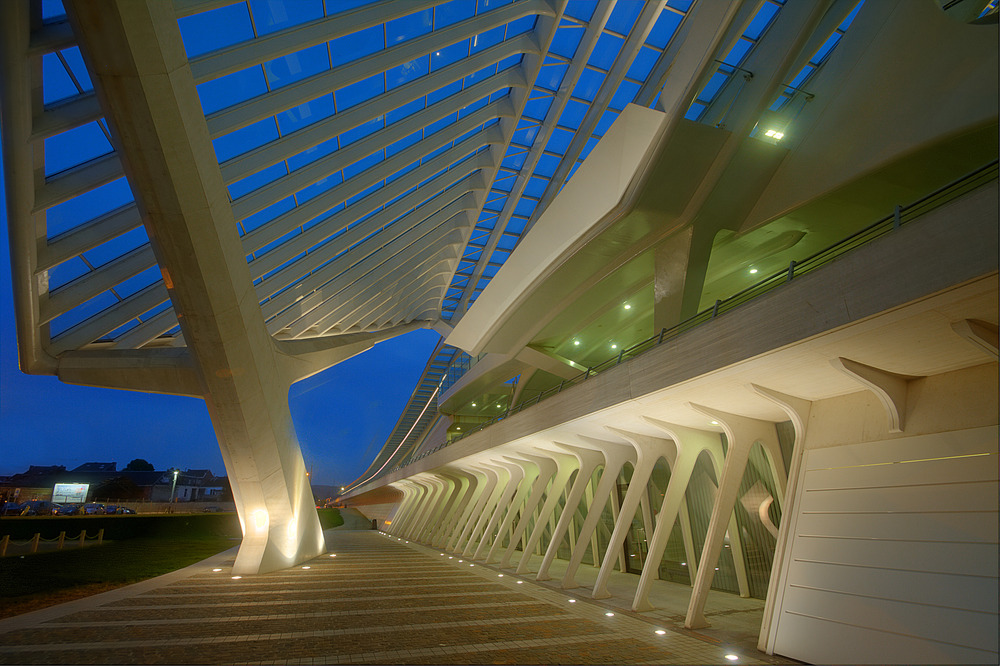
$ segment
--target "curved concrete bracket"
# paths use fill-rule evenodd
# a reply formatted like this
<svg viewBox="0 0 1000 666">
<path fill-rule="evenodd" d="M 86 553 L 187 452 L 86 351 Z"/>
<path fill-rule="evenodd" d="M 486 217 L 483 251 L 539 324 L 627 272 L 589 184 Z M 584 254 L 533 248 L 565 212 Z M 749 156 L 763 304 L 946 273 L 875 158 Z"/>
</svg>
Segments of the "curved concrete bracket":
<svg viewBox="0 0 1000 666">
<path fill-rule="evenodd" d="M 833 366 L 853 378 L 875 394 L 885 409 L 888 421 L 889 432 L 902 433 L 905 426 L 904 421 L 906 403 L 907 383 L 916 377 L 905 376 L 892 373 L 848 359 L 841 357 L 830 360 Z"/>
<path fill-rule="evenodd" d="M 978 320 L 967 319 L 951 323 L 952 330 L 971 343 L 991 356 L 994 361 L 1000 358 L 998 351 L 998 327 L 991 323 Z"/>
</svg>

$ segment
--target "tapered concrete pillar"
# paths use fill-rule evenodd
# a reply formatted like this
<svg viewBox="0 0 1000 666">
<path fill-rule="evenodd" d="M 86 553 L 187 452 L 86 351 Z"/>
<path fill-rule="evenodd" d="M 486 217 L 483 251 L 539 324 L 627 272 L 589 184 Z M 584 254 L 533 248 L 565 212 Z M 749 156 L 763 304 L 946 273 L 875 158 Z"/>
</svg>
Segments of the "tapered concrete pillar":
<svg viewBox="0 0 1000 666">
<path fill-rule="evenodd" d="M 556 470 L 544 502 L 537 514 L 533 528 L 523 549 L 522 554 L 515 571 L 520 574 L 526 573 L 530 556 L 539 544 L 547 524 L 551 524 L 551 518 L 560 498 L 565 490 L 572 472 L 579 469 L 579 463 L 576 457 L 567 453 L 560 453 L 550 450 L 543 450 L 538 453 L 549 456 L 555 462 Z M 501 561 L 501 567 L 508 566 L 513 550 L 510 546 Z"/>
<path fill-rule="evenodd" d="M 426 528 L 443 502 L 448 491 L 448 482 L 435 474 L 428 473 L 422 476 L 422 481 L 429 485 L 429 493 L 424 501 L 422 510 L 418 518 L 408 532 L 407 538 L 415 541 L 422 542 Z"/>
<path fill-rule="evenodd" d="M 138 207 L 194 366 L 200 395 L 205 399 L 229 478 L 244 537 L 232 571 L 245 575 L 284 568 L 321 554 L 325 545 L 303 459 L 294 432 L 287 397 L 291 384 L 370 347 L 378 338 L 355 336 L 348 341 L 323 339 L 275 341 L 268 332 L 254 289 L 244 251 L 189 64 L 172 3 L 149 0 L 111 0 L 99 3 L 71 0 L 64 3 Z M 155 378 L 145 385 L 124 382 L 136 389 L 158 391 Z"/>
<path fill-rule="evenodd" d="M 668 451 L 674 449 L 671 441 L 609 427 L 608 429 L 628 441 L 635 449 L 636 461 L 633 474 L 619 512 L 592 594 L 593 598 L 607 598 L 611 596 L 607 589 L 607 585 L 615 559 L 614 554 L 622 550 L 625 538 L 643 496 L 647 494 L 647 484 L 657 460 L 667 455 Z"/>
<path fill-rule="evenodd" d="M 719 422 L 727 436 L 728 444 L 724 467 L 719 482 L 719 487 L 709 524 L 699 570 L 695 582 L 685 620 L 685 628 L 699 628 L 709 626 L 704 614 L 705 602 L 723 546 L 724 537 L 729 526 L 738 491 L 751 449 L 755 442 L 760 441 L 766 450 L 775 448 L 777 441 L 776 432 L 773 423 L 735 415 L 692 404 L 692 408 Z"/>
<path fill-rule="evenodd" d="M 431 536 L 429 543 L 434 547 L 441 547 L 447 540 L 457 519 L 461 514 L 469 498 L 473 494 L 475 479 L 472 475 L 460 470 L 450 470 L 446 473 L 451 476 L 456 484 L 455 492 L 440 522 L 439 526 Z"/>
<path fill-rule="evenodd" d="M 420 476 L 410 477 L 409 481 L 415 486 L 417 492 L 411 509 L 407 514 L 396 532 L 396 536 L 408 539 L 415 526 L 422 516 L 427 506 L 427 501 L 432 489 L 431 485 Z"/>
<path fill-rule="evenodd" d="M 589 544 L 590 536 L 596 528 L 602 512 L 616 486 L 619 473 L 626 462 L 635 463 L 636 455 L 633 447 L 582 436 L 579 437 L 583 443 L 600 449 L 605 458 L 605 466 L 595 493 L 594 501 L 581 528 L 566 571 L 561 582 L 561 587 L 568 590 L 579 586 L 574 577 Z M 616 559 L 608 549 L 602 568 L 609 560 L 613 563 Z"/>
<path fill-rule="evenodd" d="M 537 469 L 537 473 L 522 507 L 520 517 L 516 525 L 512 525 L 512 529 L 509 543 L 500 560 L 500 568 L 508 567 L 511 555 L 521 540 L 530 520 L 535 513 L 547 486 L 556 472 L 556 464 L 553 459 L 542 455 L 533 455 L 522 452 L 521 456 L 534 464 Z M 487 559 L 487 563 L 491 561 L 496 545 L 495 543 Z"/>
<path fill-rule="evenodd" d="M 595 449 L 591 449 L 559 443 L 559 445 L 572 453 L 577 459 L 579 466 L 579 471 L 565 502 L 563 510 L 555 527 L 536 576 L 536 580 L 542 581 L 550 579 L 548 571 L 557 554 L 564 537 L 571 526 L 573 517 L 593 474 L 599 465 L 605 461 L 602 453 Z M 520 564 L 517 572 L 521 572 Z"/>
<path fill-rule="evenodd" d="M 511 470 L 509 466 L 498 464 L 497 461 L 491 460 L 490 467 L 496 471 L 498 479 L 495 487 L 483 509 L 470 535 L 467 543 L 461 553 L 465 557 L 471 556 L 479 544 L 481 536 L 485 534 L 485 529 L 507 489 L 511 484 Z"/>
<path fill-rule="evenodd" d="M 501 483 L 505 478 L 498 469 L 486 464 L 481 464 L 477 467 L 486 474 L 487 480 L 482 493 L 470 513 L 468 521 L 453 546 L 449 550 L 457 554 L 464 552 L 464 548 L 469 544 L 480 520 L 485 520 L 484 516 L 489 505 L 497 493 L 502 491 Z"/>
<path fill-rule="evenodd" d="M 408 518 L 419 503 L 419 497 L 423 491 L 422 487 L 410 480 L 403 480 L 398 482 L 398 487 L 404 492 L 404 497 L 398 510 L 391 524 L 387 527 L 386 532 L 395 536 L 398 536 L 406 524 Z"/>
<path fill-rule="evenodd" d="M 487 496 L 483 493 L 489 485 L 490 490 L 486 493 L 493 491 L 491 483 L 495 483 L 494 474 L 481 469 L 469 466 L 466 470 L 474 479 L 474 485 L 470 494 L 465 501 L 465 506 L 455 523 L 447 540 L 443 546 L 444 550 L 451 552 L 456 550 L 456 544 L 464 534 L 473 519 L 471 518 L 481 498 L 484 503 Z"/>
<path fill-rule="evenodd" d="M 536 457 L 520 453 L 516 456 L 505 457 L 506 459 L 519 467 L 522 473 L 522 478 L 514 495 L 507 507 L 497 530 L 496 538 L 492 542 L 484 560 L 485 563 L 491 563 L 495 555 L 502 546 L 504 539 L 512 530 L 514 518 L 525 510 L 523 508 L 540 475 L 540 468 Z"/>
<path fill-rule="evenodd" d="M 645 420 L 660 429 L 673 441 L 676 453 L 671 470 L 671 475 L 657 517 L 652 539 L 650 540 L 646 564 L 643 568 L 632 605 L 633 610 L 646 611 L 654 608 L 648 601 L 649 591 L 664 553 L 673 526 L 684 501 L 685 493 L 698 458 L 702 451 L 710 451 L 722 456 L 721 442 L 717 433 L 689 428 L 652 419 L 647 417 Z M 688 566 L 693 577 L 696 571 L 693 552 L 687 550 Z"/>
<path fill-rule="evenodd" d="M 508 473 L 508 481 L 504 490 L 500 496 L 489 520 L 486 524 L 477 546 L 472 555 L 473 559 L 481 559 L 486 551 L 487 546 L 493 542 L 494 538 L 493 532 L 497 527 L 501 519 L 509 509 L 513 498 L 521 486 L 525 478 L 525 469 L 507 457 L 495 461 L 496 464 L 506 469 Z"/>
</svg>

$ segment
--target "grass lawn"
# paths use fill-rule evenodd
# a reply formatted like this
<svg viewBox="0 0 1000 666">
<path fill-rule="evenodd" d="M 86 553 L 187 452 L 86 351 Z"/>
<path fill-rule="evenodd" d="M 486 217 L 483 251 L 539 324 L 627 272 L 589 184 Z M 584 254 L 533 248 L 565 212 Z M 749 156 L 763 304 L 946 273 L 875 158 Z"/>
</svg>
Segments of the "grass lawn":
<svg viewBox="0 0 1000 666">
<path fill-rule="evenodd" d="M 10 556 L 0 559 L 0 619 L 95 594 L 157 576 L 182 568 L 239 544 L 240 532 L 235 514 L 194 515 L 152 516 L 151 526 L 139 536 L 106 541 L 101 546 L 91 545 L 84 548 L 22 556 Z M 323 530 L 344 523 L 337 509 L 324 509 L 318 511 Z M 108 517 L 129 520 L 132 516 Z"/>
</svg>

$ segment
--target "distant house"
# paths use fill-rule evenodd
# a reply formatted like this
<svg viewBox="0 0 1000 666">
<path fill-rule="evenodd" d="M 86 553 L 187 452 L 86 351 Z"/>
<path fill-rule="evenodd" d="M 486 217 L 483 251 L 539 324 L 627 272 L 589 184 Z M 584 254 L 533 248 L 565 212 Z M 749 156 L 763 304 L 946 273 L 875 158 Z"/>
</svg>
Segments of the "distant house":
<svg viewBox="0 0 1000 666">
<path fill-rule="evenodd" d="M 228 488 L 228 478 L 225 476 L 217 477 L 209 469 L 189 469 L 185 471 L 178 471 L 176 484 L 174 484 L 174 471 L 158 472 L 160 477 L 153 487 L 151 497 L 152 501 L 175 501 L 179 502 L 202 501 L 220 501 Z"/>
<path fill-rule="evenodd" d="M 55 484 L 85 484 L 89 486 L 87 501 L 106 499 L 98 496 L 97 490 L 102 482 L 118 477 L 127 477 L 137 485 L 142 492 L 142 499 L 148 500 L 152 499 L 154 487 L 167 473 L 163 471 L 118 471 L 116 462 L 89 462 L 68 471 L 65 466 L 31 466 L 24 472 L 0 479 L 0 498 L 10 501 L 51 500 Z"/>
<path fill-rule="evenodd" d="M 113 472 L 117 471 L 117 462 L 89 462 L 83 464 L 71 471 L 76 472 Z"/>
</svg>

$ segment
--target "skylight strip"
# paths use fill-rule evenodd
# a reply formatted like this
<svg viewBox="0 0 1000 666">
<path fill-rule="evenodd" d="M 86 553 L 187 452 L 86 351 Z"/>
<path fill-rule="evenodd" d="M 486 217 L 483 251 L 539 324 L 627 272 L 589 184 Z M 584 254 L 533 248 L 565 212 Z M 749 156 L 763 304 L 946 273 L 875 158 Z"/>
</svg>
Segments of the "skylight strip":
<svg viewBox="0 0 1000 666">
<path fill-rule="evenodd" d="M 115 330 L 136 317 L 169 299 L 166 288 L 161 280 L 72 327 L 60 335 L 52 339 L 49 348 L 50 354 L 57 355 L 82 347 Z"/>
<path fill-rule="evenodd" d="M 97 120 L 103 117 L 103 112 L 95 94 L 91 91 L 46 106 L 42 114 L 34 119 L 30 141 L 42 140 Z"/>
<path fill-rule="evenodd" d="M 160 336 L 174 328 L 178 323 L 176 314 L 171 306 L 143 321 L 137 326 L 116 338 L 110 348 L 115 349 L 132 349 L 141 347 L 155 340 Z M 178 341 L 174 338 L 173 342 Z"/>
<path fill-rule="evenodd" d="M 29 58 L 59 51 L 76 45 L 76 39 L 71 25 L 68 20 L 44 23 L 36 29 L 31 31 L 27 50 L 25 54 Z"/>
<path fill-rule="evenodd" d="M 326 220 L 310 228 L 250 263 L 251 276 L 256 278 L 267 274 L 338 233 L 344 231 L 334 242 L 334 247 L 343 252 L 372 231 L 392 222 L 398 216 L 414 208 L 466 178 L 476 171 L 489 165 L 491 161 L 487 158 L 466 162 L 434 179 L 432 183 L 411 192 L 356 225 L 359 213 L 355 208 L 371 206 L 398 192 L 404 192 L 414 186 L 417 181 L 425 179 L 426 174 L 413 175 L 410 180 L 398 179 L 367 198 L 364 202 L 338 212 Z M 470 188 L 478 189 L 478 183 L 471 179 L 467 184 Z M 436 172 L 441 165 L 436 163 L 429 167 Z M 441 162 L 450 160 L 452 156 L 442 156 Z M 365 216 L 372 213 L 374 208 L 364 211 Z"/>
<path fill-rule="evenodd" d="M 402 43 L 330 71 L 326 71 L 208 115 L 207 119 L 211 138 L 215 138 L 311 100 L 382 73 L 387 70 L 441 49 L 524 16 L 551 13 L 551 6 L 544 0 L 523 0 L 484 13 L 474 18 Z"/>
<path fill-rule="evenodd" d="M 280 238 L 301 224 L 326 212 L 360 194 L 373 185 L 436 150 L 445 146 L 472 128 L 482 123 L 485 117 L 510 114 L 510 102 L 504 98 L 472 114 L 424 140 L 413 145 L 324 193 L 303 203 L 243 237 L 244 251 L 248 254 L 256 253 L 268 244 Z M 459 145 L 478 146 L 494 142 L 499 137 L 502 141 L 502 135 L 487 130 L 464 141 Z"/>
<path fill-rule="evenodd" d="M 406 122 L 395 123 L 373 133 L 363 139 L 291 172 L 233 202 L 234 217 L 238 220 L 243 220 L 271 205 L 331 175 L 340 169 L 371 155 L 452 114 L 458 109 L 489 96 L 494 91 L 507 87 L 506 80 L 520 76 L 506 76 L 502 73 L 479 82 L 460 92 L 409 116 Z M 466 122 L 474 115 L 484 119 L 466 127 L 470 130 L 491 116 L 478 111 L 465 117 Z"/>
<path fill-rule="evenodd" d="M 334 312 L 338 308 L 352 306 L 351 297 L 356 290 L 363 289 L 367 284 L 361 279 L 370 274 L 384 286 L 388 275 L 398 275 L 396 269 L 406 270 L 411 262 L 455 241 L 456 234 L 461 234 L 463 227 L 454 217 L 442 222 L 443 214 L 437 213 L 410 233 L 396 240 L 374 259 L 357 264 L 318 291 L 312 291 L 305 297 L 288 303 L 289 297 L 281 298 L 290 292 L 284 292 L 277 298 L 262 305 L 269 331 L 273 333 L 299 322 L 291 331 L 300 333 L 308 329 L 313 323 Z"/>
<path fill-rule="evenodd" d="M 49 240 L 48 244 L 39 249 L 36 270 L 41 271 L 50 269 L 89 250 L 142 225 L 142 218 L 134 202 L 95 218 Z"/>
<path fill-rule="evenodd" d="M 113 152 L 64 171 L 55 176 L 46 179 L 42 185 L 36 189 L 33 213 L 37 213 L 104 185 L 123 176 L 124 172 L 118 154 Z"/>
<path fill-rule="evenodd" d="M 426 75 L 366 102 L 331 116 L 223 163 L 221 167 L 224 180 L 228 184 L 301 152 L 388 113 L 426 95 L 428 90 L 436 90 L 467 76 L 469 68 L 477 71 L 512 55 L 525 52 L 536 47 L 530 35 L 521 35 L 516 38 L 493 46 L 469 58 Z M 527 86 L 519 68 L 511 68 L 495 75 L 512 87 Z"/>
<path fill-rule="evenodd" d="M 442 190 L 429 199 L 426 192 L 419 196 L 425 198 L 415 209 L 410 203 L 412 199 L 404 198 L 402 205 L 377 213 L 330 242 L 310 252 L 263 280 L 257 287 L 258 300 L 264 300 L 290 284 L 330 262 L 356 260 L 357 255 L 376 250 L 406 231 L 407 224 L 414 225 L 419 221 L 421 215 L 426 216 L 445 207 L 464 193 L 457 188 Z M 472 178 L 467 184 L 470 193 L 482 188 L 482 178 Z M 385 228 L 386 219 L 391 220 L 407 209 L 411 209 L 409 213 Z M 299 236 L 283 245 L 295 244 L 297 249 L 304 244 L 298 241 L 304 236 Z M 413 194 L 421 192 L 422 188 Z"/>
<path fill-rule="evenodd" d="M 199 56 L 189 61 L 191 69 L 196 84 L 216 79 L 359 31 L 433 7 L 448 0 L 408 0 L 404 4 L 391 0 L 382 0 L 357 9 L 321 18 Z"/>
<path fill-rule="evenodd" d="M 179 18 L 201 13 L 245 1 L 243 0 L 173 0 L 174 11 L 176 16 Z"/>
<path fill-rule="evenodd" d="M 147 243 L 89 272 L 57 290 L 50 292 L 49 297 L 41 301 L 39 311 L 39 323 L 46 323 L 104 292 L 112 289 L 118 284 L 157 264 L 149 243 Z"/>
</svg>

